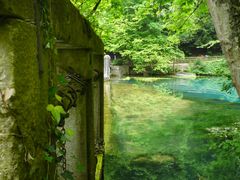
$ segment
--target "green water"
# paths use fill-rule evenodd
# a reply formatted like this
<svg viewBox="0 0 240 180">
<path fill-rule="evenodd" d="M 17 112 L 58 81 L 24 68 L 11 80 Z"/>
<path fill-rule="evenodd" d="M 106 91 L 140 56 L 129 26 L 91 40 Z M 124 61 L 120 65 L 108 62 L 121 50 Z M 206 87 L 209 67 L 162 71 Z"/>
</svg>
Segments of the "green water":
<svg viewBox="0 0 240 180">
<path fill-rule="evenodd" d="M 140 78 L 108 83 L 105 84 L 105 141 L 106 145 L 105 168 L 105 180 L 156 180 L 202 180 L 206 179 L 217 180 L 234 180 L 240 179 L 239 158 L 231 154 L 224 154 L 214 147 L 219 139 L 214 138 L 208 130 L 212 128 L 222 127 L 231 127 L 235 123 L 240 121 L 239 110 L 240 112 L 240 104 L 234 89 L 231 95 L 221 91 L 223 79 L 219 78 L 183 79 L 170 78 L 160 79 L 146 79 Z"/>
</svg>

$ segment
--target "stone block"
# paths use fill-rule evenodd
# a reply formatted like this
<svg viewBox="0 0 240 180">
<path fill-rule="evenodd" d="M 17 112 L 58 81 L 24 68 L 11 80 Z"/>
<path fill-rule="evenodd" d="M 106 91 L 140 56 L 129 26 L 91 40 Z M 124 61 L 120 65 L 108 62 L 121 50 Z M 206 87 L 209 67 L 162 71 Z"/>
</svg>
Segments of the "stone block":
<svg viewBox="0 0 240 180">
<path fill-rule="evenodd" d="M 40 97 L 40 82 L 37 58 L 37 51 L 35 26 L 24 21 L 16 19 L 7 19 L 0 26 L 0 49 L 1 53 L 0 58 L 1 75 L 0 86 L 0 92 L 1 96 L 0 101 L 0 124 L 1 128 L 0 135 L 0 161 L 0 179 L 38 179 L 39 175 L 41 177 L 46 174 L 45 163 L 43 156 L 44 149 L 47 145 L 48 139 L 48 135 L 45 116 L 44 115 L 46 105 L 42 106 L 39 99 L 48 97 Z"/>
<path fill-rule="evenodd" d="M 34 19 L 34 5 L 35 1 L 25 0 L 21 1 L 13 0 L 0 0 L 0 107 L 0 179 L 44 179 L 47 175 L 50 180 L 54 175 L 56 162 L 48 164 L 44 158 L 44 152 L 50 141 L 54 142 L 49 130 L 51 122 L 51 118 L 46 109 L 48 102 L 48 92 L 49 86 L 54 85 L 57 76 L 65 71 L 67 67 L 72 67 L 76 72 L 88 80 L 89 84 L 86 94 L 79 96 L 76 108 L 71 109 L 69 119 L 67 119 L 66 126 L 74 130 L 75 134 L 71 142 L 67 142 L 67 166 L 73 171 L 76 179 L 87 179 L 94 176 L 96 161 L 94 153 L 95 151 L 96 131 L 103 136 L 103 109 L 103 104 L 99 103 L 103 101 L 103 78 L 101 77 L 98 82 L 92 83 L 93 79 L 98 71 L 102 75 L 103 63 L 103 43 L 93 31 L 87 21 L 81 16 L 76 8 L 71 4 L 69 0 L 52 0 L 51 9 L 51 16 L 50 20 L 54 30 L 54 36 L 61 40 L 60 47 L 57 46 L 58 54 L 54 54 L 52 49 L 45 50 L 41 43 L 44 43 L 43 32 L 37 33 L 36 27 L 32 22 Z M 77 164 L 82 164 L 85 169 L 81 173 L 77 172 Z M 96 129 L 96 125 L 101 124 L 101 128 Z"/>
<path fill-rule="evenodd" d="M 34 0 L 20 0 L 22 1 L 16 0 L 0 0 L 0 17 L 2 16 L 15 17 L 32 21 L 34 20 Z"/>
<path fill-rule="evenodd" d="M 59 1 L 57 0 L 53 0 L 52 3 L 51 17 L 54 31 L 55 34 L 57 39 L 63 40 L 63 41 L 74 45 L 77 46 L 91 49 L 96 52 L 102 52 L 103 50 L 103 44 L 99 37 L 97 36 L 91 27 L 89 23 L 79 12 L 73 5 L 70 1 L 66 0 Z"/>
</svg>

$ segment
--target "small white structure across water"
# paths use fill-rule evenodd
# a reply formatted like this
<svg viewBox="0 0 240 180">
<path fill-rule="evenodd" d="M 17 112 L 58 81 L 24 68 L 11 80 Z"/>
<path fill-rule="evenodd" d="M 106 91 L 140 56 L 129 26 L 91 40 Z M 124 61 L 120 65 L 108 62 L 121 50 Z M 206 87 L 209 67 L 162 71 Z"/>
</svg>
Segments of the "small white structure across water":
<svg viewBox="0 0 240 180">
<path fill-rule="evenodd" d="M 110 56 L 106 54 L 104 57 L 104 80 L 110 80 L 110 71 L 111 57 Z"/>
</svg>

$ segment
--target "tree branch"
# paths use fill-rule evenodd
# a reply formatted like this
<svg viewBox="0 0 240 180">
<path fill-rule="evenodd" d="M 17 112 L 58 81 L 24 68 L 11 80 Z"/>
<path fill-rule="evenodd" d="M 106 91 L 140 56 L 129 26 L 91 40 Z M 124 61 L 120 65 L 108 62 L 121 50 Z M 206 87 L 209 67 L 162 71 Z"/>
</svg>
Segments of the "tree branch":
<svg viewBox="0 0 240 180">
<path fill-rule="evenodd" d="M 101 0 L 98 0 L 91 12 L 92 15 L 95 11 L 96 11 L 99 6 L 101 2 Z"/>
<path fill-rule="evenodd" d="M 196 5 L 196 7 L 194 9 L 190 14 L 184 21 L 180 27 L 178 28 L 181 29 L 189 19 L 196 11 L 204 1 L 202 0 Z"/>
</svg>

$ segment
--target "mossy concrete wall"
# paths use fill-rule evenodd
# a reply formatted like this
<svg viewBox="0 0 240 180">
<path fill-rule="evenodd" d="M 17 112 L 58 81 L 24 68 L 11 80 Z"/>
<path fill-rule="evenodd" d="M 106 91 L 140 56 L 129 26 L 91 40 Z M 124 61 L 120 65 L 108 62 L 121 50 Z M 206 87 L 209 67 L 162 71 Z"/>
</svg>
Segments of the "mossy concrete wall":
<svg viewBox="0 0 240 180">
<path fill-rule="evenodd" d="M 103 45 L 101 41 L 95 34 L 89 24 L 79 13 L 70 2 L 69 0 L 56 0 L 48 1 L 49 20 L 53 28 L 53 35 L 57 40 L 55 46 L 57 53 L 44 48 L 46 41 L 41 25 L 37 20 L 41 20 L 42 5 L 37 1 L 23 0 L 20 5 L 18 0 L 0 0 L 0 114 L 0 179 L 4 180 L 17 179 L 43 179 L 47 177 L 54 179 L 54 164 L 47 163 L 44 159 L 44 153 L 51 137 L 49 131 L 50 128 L 49 115 L 45 108 L 49 102 L 48 90 L 58 75 L 65 72 L 67 68 L 71 67 L 77 73 L 89 81 L 86 92 L 78 97 L 76 108 L 71 109 L 70 116 L 66 121 L 66 128 L 70 128 L 74 131 L 74 135 L 67 144 L 67 168 L 74 173 L 75 179 L 94 179 L 96 162 L 95 151 L 95 146 L 98 140 L 103 138 Z M 83 166 L 83 170 L 79 171 L 79 165 Z"/>
</svg>

